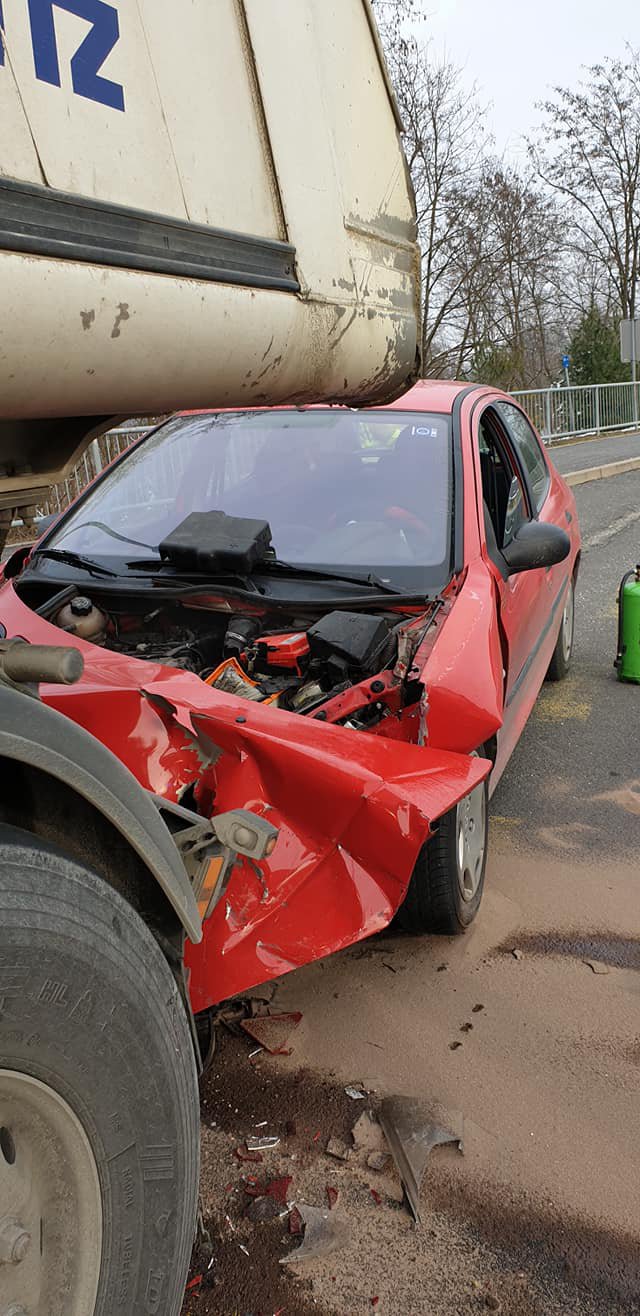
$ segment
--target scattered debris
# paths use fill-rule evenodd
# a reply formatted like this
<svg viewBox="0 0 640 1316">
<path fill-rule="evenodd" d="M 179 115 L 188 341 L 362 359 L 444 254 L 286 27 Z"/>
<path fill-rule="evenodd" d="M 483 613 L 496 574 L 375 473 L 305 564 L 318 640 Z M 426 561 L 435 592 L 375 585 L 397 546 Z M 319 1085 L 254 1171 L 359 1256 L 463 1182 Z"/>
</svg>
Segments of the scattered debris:
<svg viewBox="0 0 640 1316">
<path fill-rule="evenodd" d="M 298 1209 L 305 1228 L 303 1241 L 300 1247 L 279 1260 L 281 1265 L 326 1255 L 346 1246 L 350 1240 L 350 1232 L 346 1220 L 337 1213 L 326 1208 L 319 1208 L 300 1203 Z"/>
<path fill-rule="evenodd" d="M 462 1042 L 458 1040 L 450 1042 L 449 1049 L 456 1050 L 462 1047 Z"/>
<path fill-rule="evenodd" d="M 263 1223 L 277 1218 L 280 1213 L 280 1208 L 277 1201 L 270 1197 L 262 1195 L 257 1197 L 251 1197 L 249 1202 L 244 1212 L 244 1217 L 255 1223 Z"/>
<path fill-rule="evenodd" d="M 447 971 L 448 965 L 445 963 L 443 963 L 437 966 L 437 972 Z"/>
<path fill-rule="evenodd" d="M 370 1188 L 369 1190 L 372 1198 L 376 1205 L 376 1206 L 380 1206 L 382 1203 L 382 1198 L 380 1194 L 376 1189 Z"/>
<path fill-rule="evenodd" d="M 371 1305 L 374 1307 L 378 1305 L 379 1303 L 379 1296 L 375 1296 L 371 1298 Z"/>
<path fill-rule="evenodd" d="M 274 1149 L 280 1144 L 280 1137 L 273 1135 L 264 1135 L 262 1136 L 251 1136 L 246 1139 L 246 1146 L 249 1152 L 257 1152 Z"/>
<path fill-rule="evenodd" d="M 385 1145 L 384 1135 L 378 1121 L 373 1118 L 369 1112 L 365 1111 L 361 1115 L 352 1129 L 352 1137 L 355 1148 L 359 1150 L 382 1151 Z"/>
<path fill-rule="evenodd" d="M 326 1145 L 326 1153 L 336 1159 L 343 1161 L 349 1160 L 351 1156 L 351 1149 L 340 1139 L 331 1137 Z"/>
<path fill-rule="evenodd" d="M 476 1003 L 472 1008 L 472 1013 L 478 1013 L 484 1010 L 485 1006 L 481 1003 Z"/>
<path fill-rule="evenodd" d="M 583 962 L 586 966 L 590 967 L 595 974 L 609 974 L 609 967 L 601 961 L 593 960 L 584 960 Z"/>
<path fill-rule="evenodd" d="M 331 1211 L 336 1204 L 339 1196 L 338 1189 L 332 1186 L 326 1185 L 326 1192 L 329 1208 Z"/>
<path fill-rule="evenodd" d="M 374 1151 L 369 1154 L 367 1158 L 367 1167 L 380 1173 L 385 1170 L 390 1159 L 390 1153 L 381 1151 Z"/>
<path fill-rule="evenodd" d="M 270 1054 L 287 1056 L 291 1054 L 291 1049 L 287 1045 L 291 1033 L 300 1023 L 303 1015 L 299 1012 L 286 1012 L 288 1013 L 269 1014 L 241 1020 L 240 1025 L 242 1029 Z"/>
<path fill-rule="evenodd" d="M 187 1283 L 186 1288 L 187 1292 L 193 1291 L 201 1286 L 203 1282 L 204 1278 L 204 1274 L 198 1274 Z"/>
<path fill-rule="evenodd" d="M 469 1022 L 465 1022 L 460 1029 L 461 1032 L 468 1033 L 473 1030 L 473 1024 Z"/>
<path fill-rule="evenodd" d="M 514 959 L 519 960 L 523 959 L 523 952 L 518 948 L 512 948 L 511 953 Z"/>
<path fill-rule="evenodd" d="M 240 1244 L 238 1245 L 240 1249 L 246 1256 L 250 1255 L 249 1251 L 244 1244 Z"/>
<path fill-rule="evenodd" d="M 395 974 L 397 973 L 397 969 L 393 965 L 387 961 L 383 960 L 382 962 L 383 966 Z"/>
<path fill-rule="evenodd" d="M 266 1186 L 266 1195 L 282 1205 L 286 1204 L 289 1190 L 292 1180 L 292 1176 L 285 1176 L 278 1179 L 273 1180 Z"/>
<path fill-rule="evenodd" d="M 238 1160 L 242 1162 L 259 1163 L 263 1162 L 263 1157 L 261 1153 L 258 1149 L 250 1149 L 245 1145 L 241 1145 L 235 1149 L 235 1154 Z"/>
<path fill-rule="evenodd" d="M 289 1232 L 291 1235 L 298 1236 L 303 1234 L 304 1230 L 304 1223 L 300 1212 L 297 1207 L 294 1206 L 289 1213 Z"/>
<path fill-rule="evenodd" d="M 419 1201 L 420 1187 L 430 1152 L 435 1146 L 454 1142 L 462 1152 L 462 1120 L 460 1116 L 450 1117 L 436 1107 L 427 1107 L 413 1098 L 403 1097 L 392 1097 L 384 1100 L 380 1108 L 379 1119 L 401 1178 L 409 1207 L 416 1223 L 420 1221 Z"/>
<path fill-rule="evenodd" d="M 367 1094 L 362 1087 L 363 1086 L 346 1086 L 344 1090 L 349 1097 L 354 1100 L 361 1100 L 365 1099 Z"/>
</svg>

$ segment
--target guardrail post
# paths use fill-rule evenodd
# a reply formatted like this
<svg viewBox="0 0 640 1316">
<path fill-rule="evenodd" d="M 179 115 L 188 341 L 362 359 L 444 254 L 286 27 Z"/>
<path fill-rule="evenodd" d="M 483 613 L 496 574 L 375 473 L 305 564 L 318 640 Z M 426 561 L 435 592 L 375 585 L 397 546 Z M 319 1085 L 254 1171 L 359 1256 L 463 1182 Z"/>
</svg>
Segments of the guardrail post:
<svg viewBox="0 0 640 1316">
<path fill-rule="evenodd" d="M 91 444 L 91 454 L 93 462 L 95 474 L 98 475 L 102 471 L 103 467 L 100 450 L 99 439 L 95 438 Z"/>
<path fill-rule="evenodd" d="M 600 408 L 600 389 L 597 384 L 594 388 L 594 409 L 595 431 L 599 434 L 601 429 Z"/>
<path fill-rule="evenodd" d="M 545 427 L 547 439 L 550 439 L 552 435 L 551 408 L 551 390 L 547 388 L 545 398 Z"/>
</svg>

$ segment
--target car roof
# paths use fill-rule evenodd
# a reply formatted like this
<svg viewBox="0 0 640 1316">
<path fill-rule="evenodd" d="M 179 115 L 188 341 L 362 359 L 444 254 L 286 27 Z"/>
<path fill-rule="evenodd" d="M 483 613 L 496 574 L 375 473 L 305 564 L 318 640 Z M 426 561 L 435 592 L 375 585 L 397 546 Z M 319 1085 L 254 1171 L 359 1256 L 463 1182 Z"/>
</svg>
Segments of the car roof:
<svg viewBox="0 0 640 1316">
<path fill-rule="evenodd" d="M 418 381 L 414 386 L 393 402 L 386 404 L 377 404 L 375 410 L 397 409 L 405 411 L 421 411 L 433 413 L 451 414 L 456 398 L 471 386 L 467 383 L 458 381 L 425 379 Z M 275 404 L 270 407 L 205 408 L 179 412 L 183 416 L 217 414 L 223 411 L 309 410 L 329 407 L 349 410 L 353 409 L 341 404 L 320 403 L 297 407 L 287 404 Z"/>
</svg>

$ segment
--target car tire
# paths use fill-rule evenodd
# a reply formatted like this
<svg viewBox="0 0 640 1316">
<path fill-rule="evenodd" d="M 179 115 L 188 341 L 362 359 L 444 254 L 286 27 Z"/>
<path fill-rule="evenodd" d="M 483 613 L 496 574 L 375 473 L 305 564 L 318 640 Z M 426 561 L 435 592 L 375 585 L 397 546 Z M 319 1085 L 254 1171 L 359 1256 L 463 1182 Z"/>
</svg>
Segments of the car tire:
<svg viewBox="0 0 640 1316">
<path fill-rule="evenodd" d="M 97 875 L 25 832 L 7 828 L 0 830 L 0 1243 L 15 1264 L 2 1266 L 2 1309 L 87 1316 L 179 1316 L 195 1229 L 199 1162 L 199 1116 L 196 1065 L 186 1012 L 174 977 L 155 939 L 135 911 Z"/>
<path fill-rule="evenodd" d="M 453 809 L 440 819 L 435 833 L 422 848 L 413 872 L 404 901 L 396 917 L 397 926 L 414 935 L 431 934 L 459 935 L 465 932 L 477 915 L 483 895 L 488 846 L 488 785 L 485 780 Z"/>
<path fill-rule="evenodd" d="M 568 673 L 570 668 L 573 649 L 574 629 L 575 597 L 574 583 L 571 579 L 568 590 L 555 648 L 546 675 L 546 679 L 554 682 L 564 679 Z"/>
</svg>

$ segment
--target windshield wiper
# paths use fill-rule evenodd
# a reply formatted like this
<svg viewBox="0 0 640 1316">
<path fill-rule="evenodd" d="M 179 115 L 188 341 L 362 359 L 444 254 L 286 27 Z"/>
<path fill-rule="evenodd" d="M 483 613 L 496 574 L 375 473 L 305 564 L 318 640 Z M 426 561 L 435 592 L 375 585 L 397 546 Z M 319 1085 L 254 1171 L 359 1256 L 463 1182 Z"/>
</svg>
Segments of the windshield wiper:
<svg viewBox="0 0 640 1316">
<path fill-rule="evenodd" d="M 117 573 L 102 565 L 71 550 L 53 548 L 37 550 L 33 557 L 49 559 L 63 563 L 79 570 L 83 570 L 92 575 L 117 578 Z"/>
<path fill-rule="evenodd" d="M 319 568 L 307 567 L 303 564 L 291 564 L 278 559 L 272 559 L 268 558 L 254 566 L 252 574 L 272 573 L 311 579 L 328 580 L 372 587 L 382 592 L 396 595 L 399 591 L 372 572 L 366 574 L 353 574 Z"/>
</svg>

